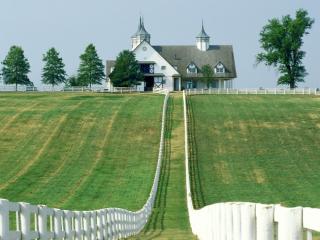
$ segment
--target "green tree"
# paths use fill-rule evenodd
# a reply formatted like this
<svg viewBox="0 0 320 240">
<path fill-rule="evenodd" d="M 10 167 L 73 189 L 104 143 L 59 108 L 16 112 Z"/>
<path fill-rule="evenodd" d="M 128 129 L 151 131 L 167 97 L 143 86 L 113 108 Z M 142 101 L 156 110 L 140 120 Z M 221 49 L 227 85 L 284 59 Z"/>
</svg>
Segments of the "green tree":
<svg viewBox="0 0 320 240">
<path fill-rule="evenodd" d="M 63 82 L 65 82 L 66 78 L 66 73 L 64 69 L 65 66 L 63 62 L 62 58 L 59 57 L 59 54 L 54 47 L 48 50 L 48 52 L 43 56 L 43 60 L 45 63 L 45 65 L 43 69 L 42 78 L 42 82 L 46 84 L 51 84 L 52 86 L 57 85 Z"/>
<path fill-rule="evenodd" d="M 109 76 L 114 87 L 131 87 L 139 84 L 140 81 L 143 81 L 143 75 L 140 70 L 140 66 L 138 62 L 135 57 L 134 53 L 130 51 L 126 50 L 124 50 L 118 55 L 113 72 Z"/>
<path fill-rule="evenodd" d="M 32 85 L 32 83 L 29 79 L 28 74 L 30 71 L 30 65 L 27 59 L 25 58 L 23 49 L 20 47 L 16 46 L 12 46 L 9 51 L 5 59 L 2 63 L 3 64 L 2 73 L 3 79 L 5 84 L 15 84 L 16 88 L 16 92 L 18 84 L 23 85 Z"/>
<path fill-rule="evenodd" d="M 314 20 L 309 17 L 307 11 L 301 9 L 296 12 L 295 20 L 288 15 L 284 16 L 281 20 L 275 18 L 270 20 L 266 26 L 264 26 L 260 34 L 260 40 L 261 46 L 264 51 L 256 56 L 257 64 L 263 62 L 268 66 L 272 66 L 277 67 L 281 75 L 278 81 L 278 85 L 289 85 L 291 89 L 297 87 L 297 82 L 304 82 L 304 78 L 307 74 L 305 67 L 302 64 L 302 60 L 305 56 L 305 52 L 301 50 L 303 43 L 303 36 L 310 33 L 307 31 L 312 27 Z"/>
<path fill-rule="evenodd" d="M 208 64 L 204 65 L 203 65 L 201 69 L 201 72 L 203 76 L 202 78 L 205 83 L 206 83 L 208 89 L 210 87 L 210 83 L 213 79 L 214 72 L 212 67 Z"/>
<path fill-rule="evenodd" d="M 105 75 L 104 70 L 104 66 L 101 59 L 99 57 L 96 50 L 94 44 L 89 44 L 86 49 L 84 53 L 80 56 L 80 65 L 78 71 L 78 76 L 81 80 L 82 83 L 86 86 L 90 85 L 90 90 L 92 84 L 101 84 L 101 81 L 104 79 Z"/>
<path fill-rule="evenodd" d="M 66 82 L 66 86 L 83 86 L 83 84 L 79 77 L 76 75 L 71 75 L 71 76 L 67 78 Z"/>
</svg>

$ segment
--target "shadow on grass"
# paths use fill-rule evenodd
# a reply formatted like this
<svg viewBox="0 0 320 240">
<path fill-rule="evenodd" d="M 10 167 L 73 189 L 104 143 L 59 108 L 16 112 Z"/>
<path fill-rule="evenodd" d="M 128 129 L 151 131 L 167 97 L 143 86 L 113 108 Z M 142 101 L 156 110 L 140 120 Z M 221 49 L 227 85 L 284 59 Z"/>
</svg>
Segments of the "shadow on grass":
<svg viewBox="0 0 320 240">
<path fill-rule="evenodd" d="M 189 163 L 190 179 L 190 183 L 192 195 L 192 198 L 193 204 L 196 209 L 200 208 L 206 205 L 202 188 L 200 173 L 197 154 L 197 147 L 195 133 L 195 125 L 194 114 L 193 109 L 192 102 L 188 97 L 186 98 L 187 102 L 187 106 L 188 126 L 188 131 L 189 153 Z"/>
</svg>

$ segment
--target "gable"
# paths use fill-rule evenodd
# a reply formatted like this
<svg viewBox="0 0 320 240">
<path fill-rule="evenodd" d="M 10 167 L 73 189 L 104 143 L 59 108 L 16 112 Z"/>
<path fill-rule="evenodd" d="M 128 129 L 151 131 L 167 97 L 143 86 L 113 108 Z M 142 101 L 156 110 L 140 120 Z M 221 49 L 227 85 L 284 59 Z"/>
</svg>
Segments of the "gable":
<svg viewBox="0 0 320 240">
<path fill-rule="evenodd" d="M 162 56 L 161 56 L 148 42 L 144 41 L 134 49 L 133 52 L 135 55 L 137 60 L 140 62 L 154 63 L 154 71 L 157 73 L 162 73 L 167 76 L 178 75 L 179 75 L 179 72 Z"/>
</svg>

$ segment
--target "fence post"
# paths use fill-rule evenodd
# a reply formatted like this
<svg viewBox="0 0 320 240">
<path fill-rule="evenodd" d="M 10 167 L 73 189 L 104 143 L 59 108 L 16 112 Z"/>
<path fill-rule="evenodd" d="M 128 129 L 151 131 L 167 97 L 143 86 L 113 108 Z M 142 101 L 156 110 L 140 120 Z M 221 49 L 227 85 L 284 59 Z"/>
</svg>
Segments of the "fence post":
<svg viewBox="0 0 320 240">
<path fill-rule="evenodd" d="M 278 239 L 281 240 L 301 240 L 303 239 L 302 222 L 302 209 L 301 207 L 291 208 L 286 208 L 276 204 L 275 209 L 275 221 L 278 222 Z"/>
<path fill-rule="evenodd" d="M 83 218 L 82 216 L 83 221 L 83 225 L 84 237 L 85 239 L 89 240 L 91 236 L 91 223 L 90 225 L 91 213 L 89 211 L 85 211 L 84 213 L 83 211 Z"/>
<path fill-rule="evenodd" d="M 103 219 L 103 211 L 105 210 L 98 210 L 97 213 L 97 239 L 103 239 L 107 237 L 104 234 L 104 227 L 105 227 Z"/>
<path fill-rule="evenodd" d="M 82 240 L 83 232 L 82 216 L 82 212 L 78 211 L 74 211 L 74 221 L 75 235 L 75 239 L 80 240 Z"/>
<path fill-rule="evenodd" d="M 228 203 L 225 204 L 225 209 L 226 219 L 225 217 L 226 223 L 226 238 L 227 240 L 231 240 L 235 239 L 233 237 L 233 227 L 232 210 L 232 204 Z"/>
<path fill-rule="evenodd" d="M 274 221 L 273 223 L 274 217 L 274 206 L 272 205 L 256 204 L 257 230 L 257 240 L 272 240 L 274 235 L 274 231 L 273 227 Z"/>
<path fill-rule="evenodd" d="M 65 229 L 64 227 L 65 233 L 66 240 L 67 239 L 73 239 L 75 235 L 75 231 L 73 223 L 74 213 L 74 212 L 66 210 L 63 211 L 64 215 L 64 223 Z"/>
<path fill-rule="evenodd" d="M 256 238 L 256 231 L 255 204 L 249 203 L 244 203 L 242 204 L 241 205 L 241 234 L 242 238 L 241 239 L 251 240 L 255 240 Z"/>
<path fill-rule="evenodd" d="M 54 213 L 54 230 L 55 238 L 60 239 L 64 238 L 65 236 L 65 232 L 63 226 L 63 211 L 59 209 L 53 209 Z"/>
<path fill-rule="evenodd" d="M 233 240 L 241 240 L 241 206 L 239 203 L 235 203 L 233 204 L 232 205 L 232 211 L 233 227 L 233 231 L 232 229 L 233 235 Z"/>
<path fill-rule="evenodd" d="M 7 239 L 11 238 L 9 236 L 10 233 L 8 232 L 10 231 L 9 226 L 9 201 L 4 199 L 0 199 L 0 235 L 0 239 Z"/>
<path fill-rule="evenodd" d="M 53 210 L 48 208 L 48 207 L 43 205 L 38 207 L 39 211 L 38 217 L 39 223 L 39 231 L 40 239 L 50 239 L 54 237 L 54 235 L 52 231 L 51 230 L 50 228 L 48 232 L 48 216 L 52 216 L 53 214 Z"/>
<path fill-rule="evenodd" d="M 21 215 L 20 213 L 21 219 L 21 226 L 22 238 L 25 240 L 29 240 L 37 238 L 39 238 L 38 228 L 37 219 L 38 221 L 36 214 L 38 213 L 38 209 L 37 206 L 34 206 L 28 203 L 20 203 L 21 211 Z M 31 215 L 35 215 L 34 216 L 35 231 L 32 231 L 31 228 Z"/>
<path fill-rule="evenodd" d="M 307 240 L 312 240 L 313 239 L 312 232 L 311 230 L 307 230 Z"/>
<path fill-rule="evenodd" d="M 320 232 L 320 224 L 319 220 L 320 216 L 320 209 L 310 208 L 303 208 L 303 228 L 306 229 L 307 229 L 307 240 L 312 240 L 312 230 L 315 231 Z"/>
</svg>

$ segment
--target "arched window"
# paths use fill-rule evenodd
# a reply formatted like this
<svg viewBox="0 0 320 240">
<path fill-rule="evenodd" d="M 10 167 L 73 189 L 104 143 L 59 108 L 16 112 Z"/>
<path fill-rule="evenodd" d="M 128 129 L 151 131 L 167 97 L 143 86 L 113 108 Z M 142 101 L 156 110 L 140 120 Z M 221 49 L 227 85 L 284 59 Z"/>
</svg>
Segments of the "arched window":
<svg viewBox="0 0 320 240">
<path fill-rule="evenodd" d="M 225 73 L 225 69 L 224 65 L 220 62 L 215 66 L 214 70 L 216 74 L 221 74 Z"/>
<path fill-rule="evenodd" d="M 187 73 L 192 74 L 196 74 L 197 72 L 197 67 L 194 63 L 190 63 L 187 67 Z"/>
</svg>

